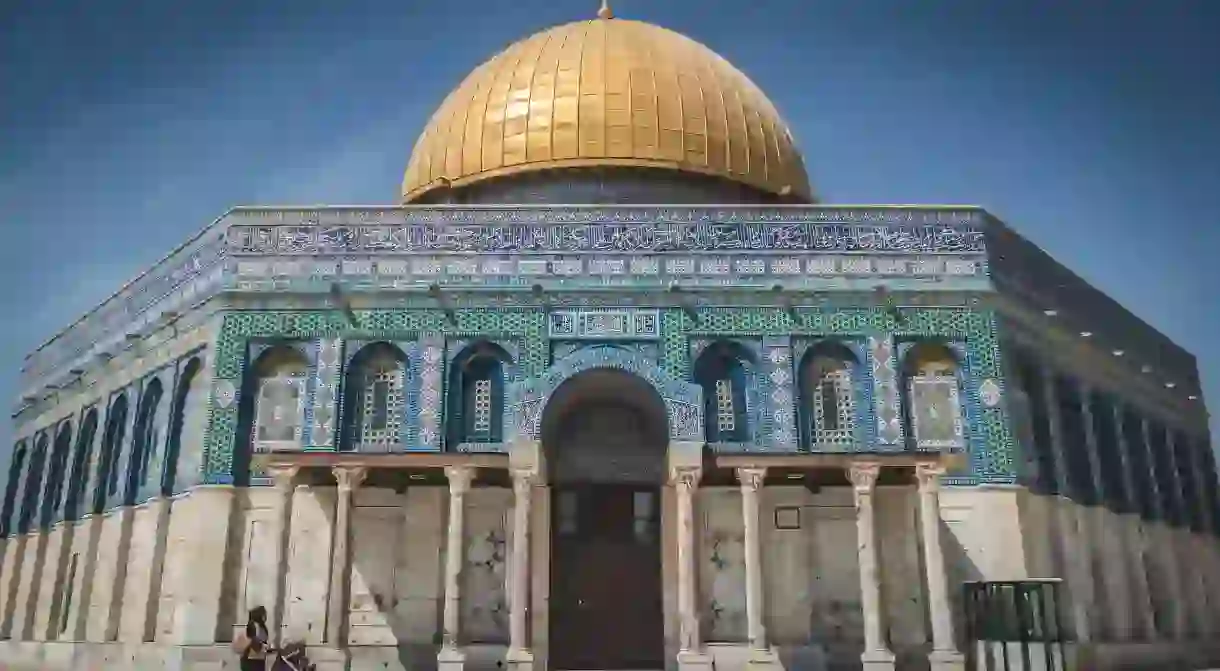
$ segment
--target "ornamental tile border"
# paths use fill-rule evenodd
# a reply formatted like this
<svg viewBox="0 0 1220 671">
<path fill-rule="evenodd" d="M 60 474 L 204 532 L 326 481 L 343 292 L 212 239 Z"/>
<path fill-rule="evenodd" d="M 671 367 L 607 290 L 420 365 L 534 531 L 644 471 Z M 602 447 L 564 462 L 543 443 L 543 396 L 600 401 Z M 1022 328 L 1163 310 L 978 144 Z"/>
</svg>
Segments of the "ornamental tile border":
<svg viewBox="0 0 1220 671">
<path fill-rule="evenodd" d="M 240 387 L 246 363 L 244 357 L 246 339 L 273 337 L 308 339 L 340 336 L 414 341 L 429 332 L 434 347 L 443 347 L 444 339 L 457 337 L 510 336 L 520 342 L 520 384 L 538 385 L 543 377 L 554 382 L 557 369 L 547 370 L 553 347 L 557 358 L 589 362 L 600 356 L 641 369 L 641 375 L 659 384 L 678 384 L 699 389 L 690 383 L 691 339 L 853 336 L 858 339 L 888 332 L 899 340 L 929 336 L 959 343 L 965 354 L 966 412 L 970 418 L 970 471 L 946 479 L 950 484 L 1013 483 L 1013 440 L 1007 422 L 1004 401 L 991 405 L 983 403 L 978 389 L 983 380 L 991 380 L 1004 393 L 994 314 L 988 310 L 961 308 L 903 308 L 900 321 L 882 308 L 797 309 L 794 316 L 779 308 L 700 308 L 697 321 L 680 308 L 659 308 L 659 356 L 653 359 L 637 349 L 608 355 L 603 347 L 565 352 L 565 344 L 549 342 L 545 309 L 518 307 L 454 311 L 455 324 L 447 323 L 445 313 L 435 309 L 358 311 L 356 330 L 334 311 L 231 312 L 225 315 L 215 349 L 203 471 L 204 482 L 231 482 Z M 702 406 L 689 407 L 690 390 L 674 395 L 680 401 L 670 408 L 680 436 L 702 434 Z M 515 435 L 519 426 L 528 433 L 540 418 L 542 398 L 523 399 L 504 417 L 513 419 L 504 434 Z M 420 349 L 412 361 L 415 371 L 426 357 Z M 440 445 L 416 437 L 408 446 Z M 435 426 L 423 425 L 440 439 L 439 414 Z M 774 450 L 778 445 L 754 446 L 749 449 Z M 443 365 L 443 351 L 436 351 L 436 363 Z M 876 408 L 877 398 L 863 407 Z M 443 388 L 435 391 L 438 399 L 443 397 Z"/>
<path fill-rule="evenodd" d="M 797 451 L 798 447 L 797 416 L 796 372 L 791 336 L 767 336 L 762 339 L 760 360 L 762 368 L 761 379 L 766 380 L 766 388 L 759 392 L 765 410 L 764 419 L 760 426 L 762 436 L 770 439 L 755 441 L 769 443 L 776 451 Z"/>
<path fill-rule="evenodd" d="M 551 396 L 565 381 L 584 371 L 600 368 L 618 369 L 637 375 L 652 385 L 666 406 L 670 440 L 697 441 L 703 438 L 703 416 L 702 391 L 697 385 L 682 378 L 671 378 L 653 362 L 635 352 L 614 347 L 584 348 L 557 362 L 542 376 L 513 383 L 506 394 L 505 433 L 509 442 L 519 439 L 540 440 L 543 413 Z"/>
</svg>

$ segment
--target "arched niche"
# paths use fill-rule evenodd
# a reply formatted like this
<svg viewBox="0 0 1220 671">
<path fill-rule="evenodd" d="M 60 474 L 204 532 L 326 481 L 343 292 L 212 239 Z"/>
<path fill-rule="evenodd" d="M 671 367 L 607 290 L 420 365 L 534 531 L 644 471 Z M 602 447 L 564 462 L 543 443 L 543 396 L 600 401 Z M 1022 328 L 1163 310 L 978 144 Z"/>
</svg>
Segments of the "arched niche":
<svg viewBox="0 0 1220 671">
<path fill-rule="evenodd" d="M 404 442 L 404 427 L 406 419 L 408 370 L 407 355 L 396 345 L 382 341 L 365 344 L 350 359 L 344 376 L 341 415 L 343 427 L 340 438 L 340 449 L 346 451 L 388 451 L 396 448 Z"/>
<path fill-rule="evenodd" d="M 46 465 L 46 458 L 50 443 L 50 439 L 45 430 L 37 436 L 22 491 L 22 501 L 18 527 L 18 533 L 25 533 L 29 531 L 35 519 L 38 504 L 42 491 L 44 470 Z"/>
<path fill-rule="evenodd" d="M 64 505 L 64 519 L 71 521 L 79 518 L 81 504 L 89 483 L 88 467 L 91 461 L 93 445 L 96 438 L 99 420 L 97 408 L 90 408 L 85 414 L 76 438 L 73 450 L 71 470 L 68 482 L 68 489 Z"/>
<path fill-rule="evenodd" d="M 918 450 L 960 450 L 966 448 L 966 432 L 963 399 L 961 360 L 952 347 L 945 343 L 930 340 L 902 343 L 900 373 L 902 406 L 905 435 L 910 446 Z"/>
<path fill-rule="evenodd" d="M 137 407 L 137 414 L 134 429 L 132 453 L 128 463 L 124 499 L 124 503 L 129 505 L 135 502 L 140 490 L 147 481 L 152 460 L 159 443 L 157 419 L 164 392 L 160 379 L 154 377 L 145 387 Z"/>
<path fill-rule="evenodd" d="M 504 431 L 509 440 L 539 440 L 543 410 L 556 389 L 568 379 L 582 372 L 601 368 L 624 371 L 639 376 L 654 388 L 665 404 L 669 441 L 704 441 L 703 392 L 697 384 L 671 378 L 651 360 L 635 352 L 613 347 L 589 347 L 577 351 L 557 361 L 543 374 L 537 377 L 509 384 Z"/>
<path fill-rule="evenodd" d="M 179 462 L 182 448 L 183 438 L 189 419 L 193 417 L 192 411 L 201 406 L 206 397 L 205 391 L 203 387 L 202 362 L 199 357 L 192 357 L 180 371 L 174 394 L 159 486 L 162 495 L 168 496 L 174 493 L 177 482 Z M 192 427 L 202 430 L 202 421 Z"/>
<path fill-rule="evenodd" d="M 748 389 L 753 383 L 753 373 L 756 363 L 748 350 L 740 344 L 729 340 L 715 340 L 705 346 L 695 360 L 693 368 L 694 381 L 703 390 L 704 434 L 709 443 L 745 443 L 751 441 L 755 427 L 751 426 L 751 418 L 747 407 Z"/>
<path fill-rule="evenodd" d="M 309 367 L 308 357 L 295 345 L 287 342 L 260 346 L 261 350 L 245 371 L 240 398 L 236 447 L 232 464 L 233 484 L 244 487 L 249 484 L 252 453 L 301 450 L 304 429 L 306 389 Z"/>
<path fill-rule="evenodd" d="M 28 457 L 28 445 L 26 440 L 20 440 L 14 446 L 9 468 L 7 483 L 3 501 L 2 518 L 0 522 L 0 535 L 7 536 L 15 526 L 13 517 L 20 503 L 19 496 L 21 488 L 21 480 Z"/>
<path fill-rule="evenodd" d="M 51 453 L 50 467 L 47 478 L 45 495 L 41 505 L 40 522 L 44 527 L 50 524 L 59 508 L 65 488 L 66 472 L 68 458 L 72 445 L 72 424 L 70 420 L 65 420 L 57 427 Z"/>
<path fill-rule="evenodd" d="M 797 366 L 797 416 L 802 450 L 831 452 L 849 451 L 860 442 L 860 412 L 864 399 L 859 398 L 858 387 L 864 376 L 861 359 L 855 351 L 845 343 L 835 340 L 821 340 L 805 350 Z"/>
<path fill-rule="evenodd" d="M 111 403 L 107 412 L 97 476 L 95 482 L 92 511 L 96 514 L 101 513 L 105 508 L 108 497 L 118 493 L 118 466 L 121 448 L 125 438 L 128 412 L 128 402 L 126 392 L 118 395 Z"/>
<path fill-rule="evenodd" d="M 446 441 L 451 450 L 465 444 L 504 442 L 505 395 L 514 362 L 511 355 L 501 346 L 489 341 L 481 340 L 466 345 L 453 358 L 449 368 L 446 404 Z"/>
</svg>

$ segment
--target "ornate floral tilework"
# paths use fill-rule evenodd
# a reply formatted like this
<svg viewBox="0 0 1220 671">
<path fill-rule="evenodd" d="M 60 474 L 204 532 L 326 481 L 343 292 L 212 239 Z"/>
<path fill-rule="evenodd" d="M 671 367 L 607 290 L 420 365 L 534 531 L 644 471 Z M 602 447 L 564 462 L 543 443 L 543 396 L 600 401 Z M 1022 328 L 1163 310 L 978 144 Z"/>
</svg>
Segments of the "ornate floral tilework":
<svg viewBox="0 0 1220 671">
<path fill-rule="evenodd" d="M 875 436 L 875 440 L 878 445 L 894 446 L 900 449 L 903 441 L 899 390 L 897 380 L 897 371 L 893 338 L 887 334 L 878 334 L 869 337 L 867 349 L 868 361 L 872 374 L 873 410 L 875 422 L 870 425 L 869 436 Z"/>
<path fill-rule="evenodd" d="M 315 344 L 316 355 L 307 391 L 308 401 L 306 416 L 306 432 L 304 443 L 311 448 L 322 449 L 333 449 L 337 445 L 336 434 L 339 419 L 338 398 L 342 369 L 339 364 L 344 344 L 340 338 L 318 338 Z"/>
<path fill-rule="evenodd" d="M 230 481 L 247 342 L 258 338 L 388 340 L 413 343 L 406 346 L 411 374 L 407 381 L 406 445 L 411 449 L 439 449 L 443 423 L 439 407 L 431 414 L 426 410 L 444 396 L 445 341 L 485 337 L 517 343 L 517 381 L 508 388 L 505 435 L 535 435 L 547 395 L 565 378 L 588 367 L 611 366 L 637 373 L 660 389 L 668 407 L 673 439 L 700 440 L 702 433 L 702 393 L 690 380 L 692 362 L 701 341 L 723 338 L 752 343 L 759 367 L 751 418 L 768 434 L 767 444 L 748 449 L 795 449 L 795 428 L 789 440 L 775 418 L 788 394 L 795 397 L 796 339 L 787 362 L 771 362 L 783 338 L 813 339 L 832 336 L 851 342 L 867 373 L 853 377 L 853 384 L 861 385 L 856 400 L 862 443 L 878 449 L 902 447 L 900 420 L 897 436 L 892 420 L 883 422 L 883 397 L 897 391 L 896 366 L 893 392 L 885 367 L 875 363 L 896 356 L 881 341 L 933 338 L 959 344 L 963 363 L 963 401 L 970 455 L 970 471 L 948 479 L 956 483 L 1013 481 L 1013 445 L 1003 403 L 983 403 L 980 386 L 987 379 L 987 398 L 993 398 L 992 383 L 1003 392 L 995 321 L 991 311 L 962 308 L 903 308 L 900 319 L 881 308 L 798 308 L 794 311 L 761 307 L 698 307 L 694 316 L 681 308 L 658 308 L 656 351 L 640 340 L 624 342 L 617 348 L 579 346 L 571 341 L 548 341 L 551 325 L 544 307 L 516 305 L 511 307 L 454 309 L 451 323 L 443 311 L 432 308 L 359 311 L 354 329 L 335 311 L 230 312 L 226 316 L 215 348 L 204 470 L 205 482 Z M 315 378 L 309 443 L 317 445 L 317 388 Z M 790 378 L 776 382 L 772 373 L 786 364 Z M 795 416 L 794 397 L 787 406 Z"/>
<path fill-rule="evenodd" d="M 763 436 L 769 437 L 771 448 L 782 451 L 793 451 L 797 450 L 795 374 L 791 336 L 768 336 L 763 339 L 760 361 L 763 379 L 767 381 L 761 392 L 762 400 L 760 404 L 764 409 L 763 420 L 760 424 Z"/>
<path fill-rule="evenodd" d="M 703 417 L 702 390 L 696 385 L 681 379 L 670 378 L 652 362 L 633 352 L 614 347 L 597 347 L 582 349 L 557 362 L 542 376 L 511 384 L 507 398 L 504 432 L 509 441 L 517 437 L 538 440 L 540 435 L 542 414 L 551 395 L 564 381 L 583 371 L 600 368 L 614 368 L 638 375 L 654 387 L 666 405 L 669 422 L 670 440 L 701 440 L 703 435 Z"/>
</svg>

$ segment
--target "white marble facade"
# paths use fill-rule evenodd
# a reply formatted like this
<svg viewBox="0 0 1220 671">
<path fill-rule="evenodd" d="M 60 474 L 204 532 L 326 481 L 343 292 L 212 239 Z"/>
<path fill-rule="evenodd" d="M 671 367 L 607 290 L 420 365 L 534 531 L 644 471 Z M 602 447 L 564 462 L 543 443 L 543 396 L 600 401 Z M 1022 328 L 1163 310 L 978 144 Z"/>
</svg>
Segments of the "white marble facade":
<svg viewBox="0 0 1220 671">
<path fill-rule="evenodd" d="M 245 489 L 199 486 L 185 495 L 58 526 L 46 535 L 14 536 L 5 543 L 0 593 L 11 638 L 0 645 L 0 657 L 12 668 L 210 668 L 232 657 L 224 644 L 248 607 L 267 604 L 284 637 L 305 639 L 320 667 L 361 669 L 454 667 L 493 668 L 507 660 L 516 668 L 546 668 L 549 571 L 549 489 L 534 469 L 505 463 L 517 486 L 472 485 L 473 466 L 450 466 L 445 479 L 397 490 L 365 486 L 365 472 L 353 467 L 339 473 L 339 487 L 302 485 L 297 471 L 282 469 L 276 486 Z M 1097 660 L 1116 655 L 1179 656 L 1203 651 L 1187 634 L 1216 631 L 1216 600 L 1171 569 L 1192 558 L 1191 580 L 1211 581 L 1218 575 L 1215 545 L 1148 525 L 1013 488 L 936 488 L 934 466 L 921 467 L 916 484 L 875 486 L 876 465 L 860 462 L 851 467 L 853 485 L 812 491 L 797 481 L 762 484 L 758 465 L 737 468 L 737 485 L 699 486 L 698 466 L 675 467 L 664 497 L 662 560 L 667 658 L 674 667 L 781 665 L 790 668 L 823 668 L 828 661 L 864 660 L 866 668 L 917 667 L 930 658 L 942 669 L 960 666 L 957 593 L 948 587 L 969 579 L 1003 579 L 1064 575 Z M 1185 634 L 1143 644 L 1121 627 L 1148 628 L 1148 613 L 1158 607 Z M 1108 549 L 1093 542 L 1098 524 L 1117 531 L 1118 543 L 1143 542 L 1135 552 L 1124 544 L 1124 561 L 1088 562 Z M 1123 566 L 1152 561 L 1166 577 L 1150 587 Z M 351 573 L 332 555 L 345 523 L 349 528 Z"/>
</svg>

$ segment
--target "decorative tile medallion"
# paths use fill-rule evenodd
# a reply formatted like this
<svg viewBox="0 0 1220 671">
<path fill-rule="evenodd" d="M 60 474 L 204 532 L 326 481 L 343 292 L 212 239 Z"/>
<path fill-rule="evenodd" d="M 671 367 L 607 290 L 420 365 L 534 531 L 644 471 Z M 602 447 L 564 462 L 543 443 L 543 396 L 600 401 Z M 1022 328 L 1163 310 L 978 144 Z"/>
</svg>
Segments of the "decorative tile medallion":
<svg viewBox="0 0 1220 671">
<path fill-rule="evenodd" d="M 1002 396 L 1000 387 L 994 378 L 989 378 L 980 383 L 979 390 L 980 399 L 983 405 L 988 408 L 994 408 L 1000 403 Z"/>
</svg>

